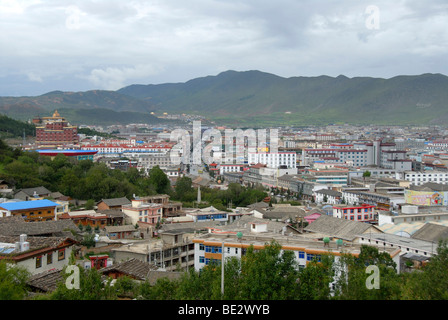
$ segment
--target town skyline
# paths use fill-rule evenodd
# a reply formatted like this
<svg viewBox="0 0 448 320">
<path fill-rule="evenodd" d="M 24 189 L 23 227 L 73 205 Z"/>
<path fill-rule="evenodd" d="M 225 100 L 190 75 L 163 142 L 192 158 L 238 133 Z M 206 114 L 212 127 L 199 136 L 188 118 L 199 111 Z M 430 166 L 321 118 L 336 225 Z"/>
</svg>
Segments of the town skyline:
<svg viewBox="0 0 448 320">
<path fill-rule="evenodd" d="M 0 69 L 0 300 L 166 300 L 166 316 L 285 315 L 285 305 L 278 309 L 274 301 L 286 302 L 292 311 L 302 310 L 292 301 L 367 300 L 448 300 L 448 75 L 448 3 L 444 0 L 405 0 L 394 3 L 384 0 L 364 1 L 281 0 L 277 1 L 167 0 L 88 0 L 84 1 L 0 0 Z"/>
</svg>

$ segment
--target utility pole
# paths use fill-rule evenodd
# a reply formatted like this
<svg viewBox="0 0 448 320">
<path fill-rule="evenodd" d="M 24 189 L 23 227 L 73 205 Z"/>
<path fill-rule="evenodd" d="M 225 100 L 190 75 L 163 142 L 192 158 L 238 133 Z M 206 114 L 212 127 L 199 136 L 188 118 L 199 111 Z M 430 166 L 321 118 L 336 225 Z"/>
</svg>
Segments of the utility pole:
<svg viewBox="0 0 448 320">
<path fill-rule="evenodd" d="M 221 247 L 222 252 L 221 267 L 221 290 L 222 298 L 224 295 L 224 266 L 225 262 L 224 251 L 224 240 L 222 243 L 222 249 Z"/>
</svg>

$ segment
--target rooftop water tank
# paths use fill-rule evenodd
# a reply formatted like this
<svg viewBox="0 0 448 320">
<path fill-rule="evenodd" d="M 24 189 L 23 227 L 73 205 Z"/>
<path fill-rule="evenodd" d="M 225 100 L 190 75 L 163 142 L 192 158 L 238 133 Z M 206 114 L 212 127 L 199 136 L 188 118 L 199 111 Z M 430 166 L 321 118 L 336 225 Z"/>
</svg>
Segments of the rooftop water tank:
<svg viewBox="0 0 448 320">
<path fill-rule="evenodd" d="M 20 251 L 22 252 L 26 251 L 30 249 L 30 245 L 29 242 L 28 242 L 24 241 L 26 242 L 21 242 L 20 245 Z"/>
<path fill-rule="evenodd" d="M 336 242 L 338 247 L 339 247 L 343 245 L 343 240 L 341 239 L 337 239 Z"/>
</svg>

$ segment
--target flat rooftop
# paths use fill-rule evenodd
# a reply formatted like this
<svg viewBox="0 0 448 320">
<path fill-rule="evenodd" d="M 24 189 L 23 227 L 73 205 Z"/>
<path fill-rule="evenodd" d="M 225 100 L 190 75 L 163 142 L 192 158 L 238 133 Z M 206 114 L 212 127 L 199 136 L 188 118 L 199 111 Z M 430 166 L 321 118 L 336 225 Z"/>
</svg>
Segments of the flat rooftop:
<svg viewBox="0 0 448 320">
<path fill-rule="evenodd" d="M 364 235 L 365 237 L 375 241 L 377 240 L 383 242 L 391 243 L 403 246 L 404 247 L 408 247 L 420 250 L 424 252 L 429 252 L 431 253 L 436 252 L 437 247 L 437 243 L 435 243 L 428 241 L 401 236 L 393 234 L 383 233 L 377 233 L 369 235 Z"/>
<path fill-rule="evenodd" d="M 193 242 L 201 242 L 220 245 L 224 242 L 226 246 L 248 247 L 252 245 L 256 248 L 264 247 L 267 244 L 274 240 L 279 243 L 282 247 L 286 247 L 291 250 L 311 250 L 316 254 L 324 254 L 328 253 L 337 254 L 351 254 L 356 255 L 360 253 L 362 244 L 346 243 L 342 246 L 338 247 L 335 240 L 331 240 L 327 247 L 322 240 L 318 240 L 314 238 L 303 236 L 286 236 L 266 232 L 264 233 L 244 234 L 239 240 L 235 234 L 217 234 L 211 233 L 202 235 L 198 235 L 194 238 Z M 393 257 L 401 251 L 396 248 L 384 247 L 378 245 L 379 252 L 387 252 Z"/>
<path fill-rule="evenodd" d="M 59 206 L 59 204 L 49 200 L 43 199 L 45 200 L 19 201 L 21 202 L 10 202 L 0 203 L 0 208 L 2 208 L 9 211 L 22 210 L 33 209 L 37 208 L 54 207 Z"/>
</svg>

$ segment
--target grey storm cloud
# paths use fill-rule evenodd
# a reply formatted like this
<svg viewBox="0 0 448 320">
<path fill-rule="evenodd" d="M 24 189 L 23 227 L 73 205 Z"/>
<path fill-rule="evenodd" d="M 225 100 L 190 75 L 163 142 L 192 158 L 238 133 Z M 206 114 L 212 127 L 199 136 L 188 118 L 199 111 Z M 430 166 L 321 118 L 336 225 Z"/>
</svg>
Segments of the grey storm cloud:
<svg viewBox="0 0 448 320">
<path fill-rule="evenodd" d="M 22 0 L 0 0 L 0 69 L 0 95 L 35 95 L 54 90 L 77 91 L 96 89 L 115 90 L 134 83 L 152 83 L 179 82 L 228 70 L 259 70 L 276 74 L 283 77 L 330 75 L 389 77 L 402 74 L 446 73 L 448 46 L 448 3 L 440 0 L 367 1 L 363 0 L 283 0 L 275 1 L 253 0 L 151 0 L 145 1 L 99 0 L 70 1 Z"/>
</svg>

